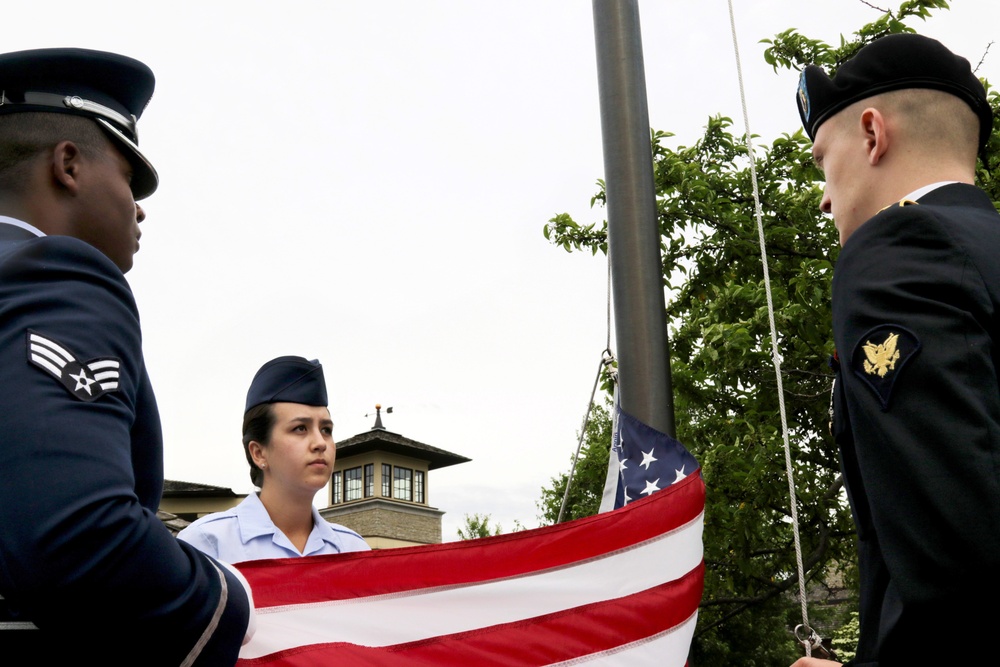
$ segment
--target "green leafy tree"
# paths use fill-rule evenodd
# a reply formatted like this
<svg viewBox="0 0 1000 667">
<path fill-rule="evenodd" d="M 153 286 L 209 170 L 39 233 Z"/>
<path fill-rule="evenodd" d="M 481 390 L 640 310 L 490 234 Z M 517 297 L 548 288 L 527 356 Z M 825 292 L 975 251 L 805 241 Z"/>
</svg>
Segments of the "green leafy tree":
<svg viewBox="0 0 1000 667">
<path fill-rule="evenodd" d="M 653 131 L 652 146 L 664 282 L 671 295 L 666 312 L 671 348 L 673 386 L 678 436 L 699 460 L 707 488 L 705 531 L 706 588 L 691 656 L 692 665 L 787 665 L 801 652 L 788 631 L 800 621 L 797 576 L 778 395 L 746 137 L 734 136 L 729 117 L 710 117 L 703 136 L 690 146 L 671 147 L 671 133 Z M 827 362 L 833 351 L 830 304 L 832 270 L 840 248 L 835 228 L 819 211 L 822 175 L 811 161 L 811 142 L 798 127 L 754 151 L 778 341 L 804 565 L 811 592 L 837 586 L 856 591 L 854 529 L 841 485 L 836 448 L 828 429 L 832 373 Z M 949 8 L 945 0 L 909 0 L 833 46 L 789 30 L 766 42 L 765 60 L 777 70 L 819 64 L 832 72 L 866 43 L 889 33 L 911 32 L 914 19 L 926 20 L 933 10 Z M 571 518 L 596 511 L 611 434 L 589 431 L 570 497 Z M 549 241 L 570 251 L 607 252 L 606 223 L 581 224 L 562 213 L 552 218 L 543 230 Z M 849 636 L 857 625 L 847 615 L 856 605 L 811 605 L 810 623 L 827 636 L 842 628 Z M 989 144 L 991 158 L 978 171 L 980 183 L 996 201 L 1000 196 L 995 179 L 1000 138 L 996 131 Z M 565 486 L 565 474 L 541 493 L 544 518 L 553 521 Z M 591 205 L 604 205 L 605 192 L 601 181 Z M 999 99 L 991 90 L 990 100 L 996 110 Z M 852 637 L 837 637 L 847 645 Z"/>
<path fill-rule="evenodd" d="M 468 540 L 499 535 L 504 533 L 502 526 L 498 523 L 492 526 L 491 525 L 492 518 L 490 514 L 483 514 L 475 513 L 464 515 L 465 525 L 457 529 L 458 536 L 462 540 Z M 513 532 L 518 532 L 526 529 L 518 520 L 514 520 L 514 525 Z"/>
<path fill-rule="evenodd" d="M 495 527 L 490 527 L 491 515 L 487 514 L 482 515 L 478 513 L 464 515 L 465 525 L 457 529 L 458 536 L 462 540 L 468 540 L 498 535 L 502 534 L 502 528 L 498 523 Z"/>
</svg>

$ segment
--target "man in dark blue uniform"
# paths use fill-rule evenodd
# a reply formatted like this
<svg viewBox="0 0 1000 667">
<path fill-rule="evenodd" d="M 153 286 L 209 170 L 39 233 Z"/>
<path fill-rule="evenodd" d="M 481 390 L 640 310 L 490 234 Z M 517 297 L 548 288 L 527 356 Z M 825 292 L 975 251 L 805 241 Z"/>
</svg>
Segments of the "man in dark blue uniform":
<svg viewBox="0 0 1000 667">
<path fill-rule="evenodd" d="M 157 173 L 139 150 L 136 122 L 153 93 L 154 75 L 143 63 L 119 55 L 78 49 L 46 49 L 0 55 L 0 408 L 0 595 L 10 617 L 0 627 L 38 630 L 0 630 L 0 660 L 6 665 L 15 644 L 32 652 L 24 664 L 66 664 L 78 661 L 109 665 L 233 665 L 253 612 L 245 583 L 236 572 L 175 539 L 156 516 L 163 483 L 162 440 L 158 412 L 143 357 L 138 310 L 124 275 L 132 266 L 144 213 L 136 202 L 157 189 Z"/>
<path fill-rule="evenodd" d="M 813 157 L 827 178 L 821 208 L 833 216 L 842 244 L 833 282 L 833 329 L 837 352 L 833 426 L 858 536 L 860 575 L 860 639 L 852 665 L 978 665 L 998 662 L 990 638 L 1000 617 L 996 609 L 1000 587 L 1000 216 L 986 193 L 974 186 L 976 158 L 992 134 L 992 114 L 984 89 L 967 62 L 936 41 L 914 34 L 886 36 L 868 45 L 830 77 L 816 66 L 802 72 L 797 98 L 804 127 L 814 142 Z M 826 661 L 802 658 L 797 665 L 828 665 Z"/>
</svg>

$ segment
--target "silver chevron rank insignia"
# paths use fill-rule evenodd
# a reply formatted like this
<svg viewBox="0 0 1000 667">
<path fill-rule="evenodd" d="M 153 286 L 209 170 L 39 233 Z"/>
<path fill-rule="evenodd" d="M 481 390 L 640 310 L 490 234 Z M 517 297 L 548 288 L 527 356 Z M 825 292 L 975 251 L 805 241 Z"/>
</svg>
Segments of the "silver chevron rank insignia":
<svg viewBox="0 0 1000 667">
<path fill-rule="evenodd" d="M 109 357 L 93 359 L 82 363 L 63 345 L 34 331 L 27 330 L 28 356 L 30 363 L 46 372 L 55 378 L 76 398 L 88 402 L 92 401 L 107 393 L 118 390 L 121 364 L 118 359 Z"/>
</svg>

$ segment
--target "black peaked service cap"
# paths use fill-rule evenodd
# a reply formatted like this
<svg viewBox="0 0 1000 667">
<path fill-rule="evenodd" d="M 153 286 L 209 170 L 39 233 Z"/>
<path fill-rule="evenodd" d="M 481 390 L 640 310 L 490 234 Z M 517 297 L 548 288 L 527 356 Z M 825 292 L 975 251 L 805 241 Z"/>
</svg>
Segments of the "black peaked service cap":
<svg viewBox="0 0 1000 667">
<path fill-rule="evenodd" d="M 993 115 L 983 85 L 973 72 L 967 59 L 953 53 L 938 41 L 918 34 L 904 33 L 885 36 L 866 45 L 840 67 L 832 78 L 820 67 L 810 64 L 801 73 L 796 99 L 802 123 L 809 137 L 814 140 L 816 132 L 821 124 L 849 105 L 875 95 L 898 90 L 918 88 L 938 90 L 953 94 L 967 103 L 979 118 L 979 150 L 983 150 L 992 131 Z"/>
<path fill-rule="evenodd" d="M 34 111 L 65 113 L 91 118 L 103 129 L 133 168 L 132 191 L 136 201 L 148 197 L 158 187 L 158 176 L 150 161 L 139 151 L 137 122 L 153 94 L 155 78 L 149 67 L 134 59 L 113 53 L 77 48 L 48 48 L 0 54 L 0 114 Z"/>
<path fill-rule="evenodd" d="M 245 412 L 258 405 L 277 402 L 286 402 L 317 406 L 328 406 L 328 400 L 326 386 L 322 366 L 318 360 L 309 360 L 296 356 L 283 356 L 269 361 L 260 368 L 253 379 L 246 398 Z"/>
</svg>

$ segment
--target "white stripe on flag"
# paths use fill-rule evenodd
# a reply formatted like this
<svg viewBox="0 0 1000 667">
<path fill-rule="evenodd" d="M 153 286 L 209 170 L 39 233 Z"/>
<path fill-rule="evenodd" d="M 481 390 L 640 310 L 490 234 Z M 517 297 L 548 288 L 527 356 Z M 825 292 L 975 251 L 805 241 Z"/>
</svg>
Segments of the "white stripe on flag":
<svg viewBox="0 0 1000 667">
<path fill-rule="evenodd" d="M 258 609 L 256 635 L 239 655 L 245 659 L 260 657 L 278 651 L 315 643 L 344 642 L 364 646 L 389 646 L 513 622 L 633 594 L 682 577 L 700 565 L 703 555 L 703 517 L 701 513 L 696 519 L 671 532 L 635 546 L 594 559 L 529 575 L 475 584 L 364 598 Z"/>
<path fill-rule="evenodd" d="M 697 612 L 686 621 L 658 635 L 595 654 L 549 665 L 546 667 L 569 667 L 577 665 L 585 665 L 589 667 L 621 667 L 624 663 L 631 667 L 665 667 L 673 665 L 686 665 L 697 621 Z"/>
</svg>

